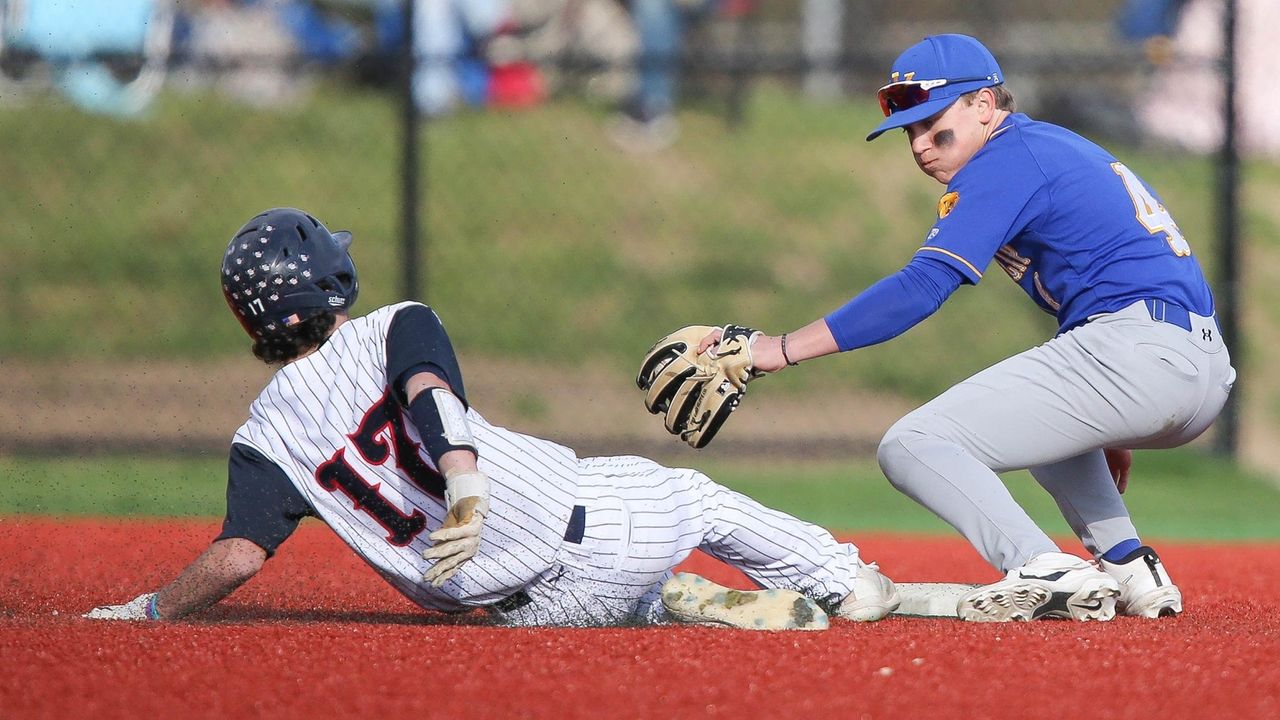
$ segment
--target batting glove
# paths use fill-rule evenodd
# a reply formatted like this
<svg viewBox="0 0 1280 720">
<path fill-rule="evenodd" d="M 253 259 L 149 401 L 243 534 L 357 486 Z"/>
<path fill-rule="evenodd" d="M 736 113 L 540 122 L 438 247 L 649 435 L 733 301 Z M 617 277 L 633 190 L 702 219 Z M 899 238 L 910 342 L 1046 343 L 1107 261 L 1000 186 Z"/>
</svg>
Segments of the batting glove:
<svg viewBox="0 0 1280 720">
<path fill-rule="evenodd" d="M 423 558 L 436 561 L 424 574 L 423 579 L 438 588 L 450 579 L 461 565 L 475 556 L 479 550 L 484 517 L 490 512 L 487 498 L 472 496 L 461 498 L 454 503 L 446 516 L 444 525 L 428 536 L 435 544 L 423 552 Z"/>
<path fill-rule="evenodd" d="M 116 620 L 135 621 L 158 620 L 159 617 L 155 607 L 156 592 L 143 594 L 124 604 L 118 605 L 99 606 L 84 614 L 84 618 L 99 620 Z"/>
</svg>

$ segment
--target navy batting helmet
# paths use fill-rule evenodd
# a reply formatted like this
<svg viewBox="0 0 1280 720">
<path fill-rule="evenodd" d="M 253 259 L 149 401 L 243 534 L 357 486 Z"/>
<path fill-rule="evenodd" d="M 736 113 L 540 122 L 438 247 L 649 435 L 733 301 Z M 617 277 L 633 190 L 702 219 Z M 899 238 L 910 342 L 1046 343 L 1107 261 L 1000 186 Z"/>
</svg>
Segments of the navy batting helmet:
<svg viewBox="0 0 1280 720">
<path fill-rule="evenodd" d="M 275 208 L 255 216 L 236 233 L 228 245 L 222 264 L 222 285 L 225 299 L 247 333 L 253 338 L 277 332 L 325 312 L 349 310 L 356 301 L 358 286 L 356 270 L 348 251 L 353 236 L 347 231 L 331 232 L 311 215 L 293 208 Z"/>
</svg>

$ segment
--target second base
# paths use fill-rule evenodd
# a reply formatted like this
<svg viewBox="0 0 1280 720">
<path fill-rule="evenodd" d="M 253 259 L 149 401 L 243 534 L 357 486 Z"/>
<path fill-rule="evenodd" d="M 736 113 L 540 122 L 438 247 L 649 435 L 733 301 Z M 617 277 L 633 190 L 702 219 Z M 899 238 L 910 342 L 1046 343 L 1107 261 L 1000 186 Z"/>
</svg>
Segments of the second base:
<svg viewBox="0 0 1280 720">
<path fill-rule="evenodd" d="M 973 584 L 953 583 L 895 583 L 901 598 L 901 605 L 892 615 L 899 616 L 957 618 L 957 604 L 961 597 L 978 586 Z"/>
</svg>

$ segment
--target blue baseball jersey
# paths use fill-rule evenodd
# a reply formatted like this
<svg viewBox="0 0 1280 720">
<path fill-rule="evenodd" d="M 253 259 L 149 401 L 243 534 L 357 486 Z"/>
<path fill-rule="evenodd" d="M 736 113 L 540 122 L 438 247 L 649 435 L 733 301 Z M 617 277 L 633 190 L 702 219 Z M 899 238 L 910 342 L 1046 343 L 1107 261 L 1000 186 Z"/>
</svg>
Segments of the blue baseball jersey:
<svg viewBox="0 0 1280 720">
<path fill-rule="evenodd" d="M 1103 148 L 1061 127 L 1013 113 L 951 181 L 938 206 L 938 219 L 917 254 L 946 262 L 976 285 L 993 259 L 1042 308 L 1056 316 L 1061 333 L 1082 324 L 1095 314 L 1116 311 L 1142 299 L 1160 299 L 1201 315 L 1213 315 L 1213 297 L 1189 245 L 1153 190 Z"/>
</svg>

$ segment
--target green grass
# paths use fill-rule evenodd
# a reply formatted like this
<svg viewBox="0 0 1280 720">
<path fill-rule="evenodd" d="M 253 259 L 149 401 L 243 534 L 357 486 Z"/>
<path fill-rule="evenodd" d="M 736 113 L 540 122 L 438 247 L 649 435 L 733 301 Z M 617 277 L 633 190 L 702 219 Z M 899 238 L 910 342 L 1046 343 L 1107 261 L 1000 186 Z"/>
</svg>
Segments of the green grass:
<svg viewBox="0 0 1280 720">
<path fill-rule="evenodd" d="M 1280 515 L 1280 489 L 1259 474 L 1247 472 L 1193 449 L 1136 453 L 1133 475 L 1125 499 L 1140 533 L 1155 538 L 1236 540 L 1280 538 L 1280 527 L 1274 519 Z M 801 465 L 781 476 L 776 466 L 757 469 L 745 466 L 708 466 L 702 468 L 718 480 L 765 503 L 831 528 L 954 534 L 954 530 L 890 486 L 872 459 L 835 464 Z M 1055 535 L 1072 535 L 1052 500 L 1026 472 L 1006 474 L 1005 481 L 1015 498 L 1043 528 Z"/>
<path fill-rule="evenodd" d="M 0 456 L 0 513 L 26 513 L 46 515 L 116 516 L 220 516 L 225 512 L 226 459 L 95 458 L 91 459 L 37 459 Z"/>
<path fill-rule="evenodd" d="M 737 321 L 775 332 L 806 324 L 905 262 L 927 232 L 941 187 L 919 173 L 897 135 L 867 144 L 861 139 L 878 114 L 870 102 L 816 105 L 764 82 L 754 88 L 745 127 L 734 133 L 705 111 L 681 113 L 682 139 L 673 151 L 640 158 L 617 152 L 604 140 L 605 109 L 578 101 L 554 102 L 520 113 L 465 113 L 428 124 L 423 131 L 424 297 L 438 308 L 462 355 L 528 358 L 572 367 L 586 358 L 613 363 L 625 376 L 652 340 L 683 324 Z M 204 359 L 244 353 L 245 340 L 221 300 L 215 272 L 227 239 L 243 219 L 270 205 L 299 205 L 356 234 L 354 253 L 362 277 L 361 311 L 399 299 L 398 108 L 390 96 L 327 85 L 302 106 L 258 112 L 208 93 L 166 93 L 145 120 L 124 122 L 84 115 L 66 104 L 38 102 L 0 114 L 0 136 L 5 138 L 0 277 L 0 358 L 64 364 L 79 359 Z M 1053 333 L 1053 323 L 998 273 L 975 288 L 963 288 L 933 317 L 891 343 L 818 361 L 769 381 L 780 392 L 821 392 L 832 385 L 858 386 L 922 398 Z M 221 512 L 223 461 L 38 461 L 0 458 L 0 512 L 215 515 Z M 1274 537 L 1275 493 L 1251 476 L 1194 455 L 1172 454 L 1178 461 L 1134 482 L 1133 505 L 1144 529 L 1209 537 Z M 937 522 L 888 488 L 872 465 L 806 466 L 790 477 L 748 466 L 716 468 L 718 478 L 834 527 L 942 530 Z M 1280 286 L 1269 280 L 1280 268 L 1280 165 L 1255 160 L 1245 165 L 1244 224 L 1248 260 L 1243 311 L 1250 331 L 1237 357 L 1254 406 L 1280 422 L 1280 375 L 1247 371 L 1280 344 Z M 1212 276 L 1217 237 L 1213 159 L 1112 145 L 1113 152 L 1156 187 Z M 1057 517 L 1046 497 L 1023 475 L 1009 482 L 1038 514 Z M 519 415 L 536 419 L 549 411 L 537 388 L 514 391 Z"/>
<path fill-rule="evenodd" d="M 172 460 L 132 459 L 57 460 L 0 458 L 0 514 L 35 513 L 44 515 L 220 517 L 224 509 L 225 459 Z M 1138 453 L 1127 499 L 1140 531 L 1153 538 L 1236 540 L 1280 538 L 1280 491 L 1260 477 L 1193 450 Z M 715 479 L 770 505 L 836 530 L 861 531 L 876 530 L 952 534 L 950 528 L 889 486 L 872 460 L 794 465 L 712 462 L 699 466 Z M 1017 498 L 1051 534 L 1071 534 L 1050 499 L 1025 472 L 1005 478 Z"/>
<path fill-rule="evenodd" d="M 585 356 L 629 368 L 653 339 L 682 324 L 740 321 L 776 332 L 808 323 L 907 261 L 929 228 L 941 187 L 918 172 L 899 136 L 865 144 L 863 131 L 877 120 L 872 102 L 812 105 L 781 89 L 761 83 L 753 92 L 744 129 L 730 133 L 719 118 L 697 111 L 682 113 L 682 139 L 671 152 L 636 158 L 613 150 L 603 135 L 605 109 L 576 101 L 553 102 L 522 113 L 465 113 L 429 124 L 423 132 L 426 299 L 438 308 L 458 347 L 467 354 L 525 357 L 573 365 Z M 296 204 L 355 234 L 364 310 L 399 299 L 398 108 L 388 95 L 326 86 L 303 106 L 256 112 L 212 94 L 166 93 L 148 118 L 132 123 L 89 117 L 62 103 L 34 103 L 20 112 L 0 112 L 0 136 L 5 137 L 6 192 L 0 194 L 6 234 L 0 284 L 0 357 L 61 361 L 76 358 L 204 358 L 243 352 L 244 341 L 221 300 L 215 272 L 227 239 L 243 219 L 270 205 Z M 815 364 L 777 380 L 783 388 L 817 390 L 832 382 L 855 383 L 922 398 L 1053 333 L 1053 323 L 996 271 L 980 287 L 963 289 L 935 316 L 893 343 Z M 1159 188 L 1200 258 L 1211 259 L 1215 242 L 1211 160 L 1117 147 L 1114 151 Z M 1280 223 L 1269 191 L 1280 186 L 1280 174 L 1262 164 L 1246 174 L 1260 191 L 1246 196 L 1246 218 L 1255 235 Z M 1260 307 L 1280 307 L 1280 300 L 1261 287 Z"/>
</svg>

